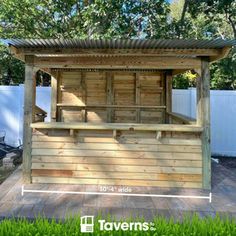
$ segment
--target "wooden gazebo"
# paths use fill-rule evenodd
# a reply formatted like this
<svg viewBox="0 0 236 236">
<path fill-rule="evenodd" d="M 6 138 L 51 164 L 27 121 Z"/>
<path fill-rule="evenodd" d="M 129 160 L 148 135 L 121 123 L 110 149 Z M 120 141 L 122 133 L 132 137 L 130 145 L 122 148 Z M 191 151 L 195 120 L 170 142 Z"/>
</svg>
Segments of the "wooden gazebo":
<svg viewBox="0 0 236 236">
<path fill-rule="evenodd" d="M 170 187 L 211 188 L 210 116 L 209 63 L 225 57 L 235 42 L 227 40 L 99 40 L 36 39 L 27 40 L 14 39 L 6 41 L 15 57 L 25 62 L 25 79 L 23 175 L 26 183 L 53 183 L 86 184 Z M 198 73 L 197 86 L 197 117 L 196 121 L 172 112 L 172 77 L 187 70 L 194 70 Z M 39 70 L 43 70 L 51 75 L 51 113 L 51 122 L 38 122 L 35 117 L 35 73 Z"/>
</svg>

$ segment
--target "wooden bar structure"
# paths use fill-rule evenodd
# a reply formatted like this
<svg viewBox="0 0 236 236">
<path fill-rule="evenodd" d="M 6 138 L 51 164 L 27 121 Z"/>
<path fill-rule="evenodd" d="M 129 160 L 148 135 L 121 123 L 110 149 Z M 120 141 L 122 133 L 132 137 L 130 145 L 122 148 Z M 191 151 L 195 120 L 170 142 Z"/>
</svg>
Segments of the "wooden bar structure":
<svg viewBox="0 0 236 236">
<path fill-rule="evenodd" d="M 55 183 L 145 186 L 199 188 L 210 189 L 211 185 L 210 119 L 210 85 L 209 63 L 225 57 L 235 42 L 222 40 L 87 40 L 41 40 L 7 40 L 14 57 L 26 62 L 25 77 L 24 136 L 23 175 L 26 183 Z M 194 70 L 198 73 L 197 90 L 197 121 L 182 115 L 172 112 L 172 79 L 175 74 L 183 73 L 188 70 Z M 40 69 L 51 75 L 51 122 L 38 122 L 34 119 L 35 107 L 35 72 Z"/>
</svg>

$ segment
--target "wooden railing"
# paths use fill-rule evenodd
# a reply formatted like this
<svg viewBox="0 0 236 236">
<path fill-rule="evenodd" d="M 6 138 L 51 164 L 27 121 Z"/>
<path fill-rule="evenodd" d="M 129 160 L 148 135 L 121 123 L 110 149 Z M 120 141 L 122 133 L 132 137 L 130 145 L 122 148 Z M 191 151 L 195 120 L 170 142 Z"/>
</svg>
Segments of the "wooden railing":
<svg viewBox="0 0 236 236">
<path fill-rule="evenodd" d="M 196 120 L 187 116 L 177 113 L 171 112 L 166 112 L 166 114 L 170 117 L 171 121 L 176 121 L 181 124 L 187 124 L 192 125 L 196 123 Z"/>
<path fill-rule="evenodd" d="M 47 112 L 40 108 L 41 107 L 35 106 L 35 122 L 43 122 L 44 120 L 47 116 Z"/>
</svg>

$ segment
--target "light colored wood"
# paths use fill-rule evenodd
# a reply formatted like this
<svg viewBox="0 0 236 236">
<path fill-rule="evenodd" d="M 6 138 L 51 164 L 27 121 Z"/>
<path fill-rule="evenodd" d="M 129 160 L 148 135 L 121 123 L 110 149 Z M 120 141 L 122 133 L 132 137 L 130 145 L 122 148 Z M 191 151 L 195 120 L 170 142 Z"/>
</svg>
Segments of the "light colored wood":
<svg viewBox="0 0 236 236">
<path fill-rule="evenodd" d="M 211 189 L 211 160 L 210 139 L 210 79 L 209 62 L 209 58 L 202 58 L 202 66 L 201 68 L 202 72 L 201 83 L 202 83 L 200 96 L 201 108 L 201 122 L 200 122 L 204 129 L 202 133 L 202 145 L 203 167 L 203 188 L 207 189 Z"/>
<path fill-rule="evenodd" d="M 114 165 L 127 165 L 143 166 L 144 164 L 144 163 L 143 159 L 127 158 L 115 158 L 99 157 L 101 158 L 93 157 L 75 157 L 77 158 L 59 157 L 49 158 L 41 156 L 42 157 L 34 157 L 33 155 L 32 162 L 33 163 L 62 163 L 83 164 L 90 164 L 107 165 L 105 164 Z M 145 160 L 145 164 L 147 166 L 157 166 L 184 167 L 202 167 L 202 163 L 201 161 L 193 160 L 179 160 L 161 159 L 157 159 L 151 158 Z"/>
<path fill-rule="evenodd" d="M 98 185 L 96 184 L 105 185 L 114 185 L 135 186 L 149 186 L 170 187 L 180 187 L 197 188 L 201 188 L 202 184 L 197 182 L 185 182 L 165 181 L 160 181 L 140 180 L 130 181 L 130 180 L 110 179 L 86 179 L 74 178 L 44 177 L 32 177 L 32 182 L 35 183 L 54 183 L 75 184 L 93 184 Z"/>
<path fill-rule="evenodd" d="M 166 86 L 166 112 L 169 113 L 167 112 L 172 112 L 172 71 L 167 71 L 166 74 L 165 78 Z M 166 123 L 171 123 L 171 119 L 167 114 L 166 119 Z"/>
<path fill-rule="evenodd" d="M 87 104 L 87 96 L 88 98 L 87 90 L 86 75 L 86 73 L 85 72 L 81 72 L 81 86 L 83 93 L 83 95 L 84 103 Z M 86 122 L 87 122 L 87 110 L 86 108 L 82 111 L 83 121 Z"/>
<path fill-rule="evenodd" d="M 114 97 L 113 82 L 113 74 L 111 72 L 107 72 L 106 75 L 106 89 L 107 99 L 106 104 L 109 105 L 113 105 L 114 101 Z M 108 107 L 107 110 L 107 122 L 111 123 L 112 121 L 113 123 L 114 117 L 114 110 L 110 107 Z"/>
<path fill-rule="evenodd" d="M 140 131 L 172 131 L 193 132 L 201 132 L 203 128 L 195 125 L 181 125 L 159 124 L 156 125 L 152 124 L 144 124 L 126 123 L 128 124 L 120 123 L 115 123 L 117 124 L 109 123 L 96 124 L 92 123 L 85 123 L 73 122 L 69 123 L 59 122 L 38 122 L 40 123 L 35 123 L 31 124 L 32 129 L 33 128 L 40 129 L 63 129 L 94 130 L 130 130 L 135 131 L 133 130 Z"/>
<path fill-rule="evenodd" d="M 197 58 L 184 58 L 166 57 L 144 56 L 146 57 L 125 56 L 121 56 L 112 58 L 106 57 L 100 57 L 99 60 L 95 57 L 89 57 L 83 56 L 85 57 L 35 57 L 35 66 L 40 67 L 61 68 L 83 68 L 106 69 L 171 69 L 192 69 L 201 66 L 201 61 Z"/>
<path fill-rule="evenodd" d="M 39 176 L 60 177 L 74 177 L 87 178 L 108 179 L 128 179 L 132 180 L 136 179 L 145 180 L 157 180 L 161 181 L 165 180 L 172 181 L 196 182 L 202 182 L 201 175 L 196 174 L 194 175 L 188 174 L 176 174 L 144 173 L 135 173 L 123 172 L 119 173 L 115 172 L 102 172 L 104 171 L 96 172 L 97 171 L 92 172 L 82 171 L 60 170 L 42 170 L 34 169 L 36 170 L 32 170 L 32 176 Z"/>
<path fill-rule="evenodd" d="M 20 56 L 20 54 L 31 55 L 35 54 L 46 55 L 57 55 L 66 56 L 70 57 L 71 55 L 76 56 L 84 56 L 82 55 L 89 56 L 87 55 L 95 56 L 112 55 L 116 56 L 119 55 L 142 56 L 181 56 L 179 55 L 186 56 L 191 56 L 189 55 L 198 56 L 216 56 L 220 54 L 222 50 L 216 49 L 92 49 L 70 48 L 20 48 L 18 49 L 12 46 L 10 48 L 12 53 L 16 56 Z"/>
<path fill-rule="evenodd" d="M 193 119 L 184 115 L 178 113 L 172 112 L 167 112 L 168 115 L 174 119 L 178 120 L 183 124 L 196 124 L 196 120 Z"/>
<path fill-rule="evenodd" d="M 23 179 L 24 183 L 30 183 L 31 181 L 31 146 L 32 134 L 32 130 L 30 126 L 34 119 L 34 113 L 33 108 L 34 106 L 36 85 L 35 80 L 35 75 L 36 71 L 34 70 L 33 61 L 31 61 L 31 58 L 27 58 L 27 63 L 25 67 L 25 78 L 24 99 L 24 118 L 23 139 Z"/>
<path fill-rule="evenodd" d="M 220 48 L 220 53 L 217 55 L 212 55 L 210 56 L 209 54 L 209 60 L 210 62 L 214 62 L 224 58 L 227 57 L 230 52 L 232 48 L 233 47 L 225 47 L 221 49 Z"/>
<path fill-rule="evenodd" d="M 57 102 L 58 104 L 57 97 L 57 89 L 58 87 L 57 82 L 57 78 L 56 78 L 52 76 L 51 77 L 51 122 L 53 122 L 57 120 L 56 118 L 57 116 Z"/>
<path fill-rule="evenodd" d="M 201 153 L 192 153 L 191 155 L 187 153 L 159 152 L 151 152 L 153 153 L 140 151 L 141 152 L 129 151 L 116 151 L 88 150 L 84 150 L 80 152 L 71 152 L 66 151 L 62 153 L 59 153 L 54 150 L 54 152 L 51 151 L 50 155 L 44 151 L 43 153 L 39 154 L 37 150 L 36 154 L 34 150 L 32 151 L 33 155 L 32 156 L 38 159 L 43 158 L 53 159 L 54 157 L 61 158 L 59 157 L 66 158 L 67 158 L 68 162 L 74 161 L 78 157 L 94 157 L 96 156 L 98 158 L 102 157 L 113 158 L 128 158 L 141 159 L 145 162 L 146 159 L 151 159 L 155 158 L 160 160 L 164 159 L 165 160 L 173 159 L 171 160 L 193 160 L 200 161 L 202 160 Z M 39 155 L 34 155 L 37 154 Z"/>
<path fill-rule="evenodd" d="M 136 106 L 140 106 L 141 102 L 141 96 L 140 98 L 141 93 L 140 88 L 141 84 L 140 83 L 140 75 L 139 73 L 135 73 L 135 102 Z M 137 110 L 136 108 L 136 122 L 139 123 L 140 123 L 141 119 L 141 112 L 139 107 Z"/>
<path fill-rule="evenodd" d="M 32 169 L 42 169 L 63 170 L 67 170 L 88 171 L 101 171 L 122 172 L 145 172 L 150 173 L 148 172 L 161 173 L 169 173 L 190 174 L 201 174 L 202 172 L 202 168 L 194 167 L 173 167 L 163 166 L 165 167 L 159 166 L 149 166 L 141 165 L 143 166 L 129 165 L 118 165 L 96 164 L 82 164 L 60 163 L 32 163 Z"/>
<path fill-rule="evenodd" d="M 114 131 L 112 137 L 91 137 L 80 135 L 75 139 L 70 137 L 71 136 L 55 136 L 33 135 L 32 140 L 34 142 L 62 142 L 73 143 L 77 142 L 84 143 L 120 143 L 147 144 L 154 145 L 159 144 L 165 144 L 186 145 L 201 145 L 201 140 L 199 139 L 169 138 L 159 138 L 158 140 L 153 138 L 141 138 L 117 137 L 117 132 L 115 132 L 115 138 L 114 135 Z"/>
<path fill-rule="evenodd" d="M 62 76 L 62 72 L 58 71 L 57 84 L 57 102 L 60 103 L 62 102 L 62 93 L 60 89 L 60 85 L 61 87 L 63 77 Z M 62 120 L 62 116 L 61 112 L 62 113 L 60 109 L 59 110 L 57 106 L 57 113 L 56 120 L 57 122 Z"/>
<path fill-rule="evenodd" d="M 101 105 L 103 104 L 90 105 L 86 105 L 70 104 L 66 104 L 58 103 L 57 106 L 60 107 L 64 107 L 79 108 L 83 109 L 86 108 L 122 108 L 126 109 L 125 108 L 129 109 L 132 108 L 137 109 L 135 108 L 150 109 L 164 109 L 167 107 L 165 106 L 154 106 L 142 105 L 136 106 L 138 105 L 111 105 L 107 104 Z"/>
<path fill-rule="evenodd" d="M 145 144 L 126 144 L 98 143 L 93 143 L 92 145 L 89 143 L 73 143 L 47 142 L 33 142 L 32 147 L 33 148 L 37 149 L 44 148 L 41 150 L 48 149 L 60 149 L 67 150 L 65 149 L 80 150 L 112 150 L 119 151 L 117 150 L 138 151 L 151 151 L 158 152 L 156 151 L 163 152 L 184 152 L 195 153 L 199 153 L 201 152 L 201 148 L 200 146 L 192 145 L 182 146 L 178 145 L 160 144 L 153 145 Z M 48 150 L 49 155 L 51 150 Z"/>
<path fill-rule="evenodd" d="M 166 83 L 165 78 L 165 74 L 164 70 L 161 74 L 161 85 L 163 88 L 163 90 L 160 97 L 160 104 L 164 105 L 166 108 Z M 162 120 L 161 124 L 162 123 L 166 123 L 166 112 L 163 112 L 162 117 L 161 121 Z"/>
</svg>

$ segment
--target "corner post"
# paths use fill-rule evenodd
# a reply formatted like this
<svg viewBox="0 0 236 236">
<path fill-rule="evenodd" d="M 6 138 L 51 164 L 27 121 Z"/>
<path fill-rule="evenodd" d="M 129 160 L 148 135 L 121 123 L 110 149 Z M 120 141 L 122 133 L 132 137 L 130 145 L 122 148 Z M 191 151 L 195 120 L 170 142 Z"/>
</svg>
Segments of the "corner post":
<svg viewBox="0 0 236 236">
<path fill-rule="evenodd" d="M 23 138 L 23 179 L 24 183 L 31 183 L 31 154 L 32 134 L 32 130 L 30 126 L 31 124 L 35 119 L 34 115 L 35 103 L 36 84 L 36 80 L 35 76 L 36 74 L 36 70 L 34 66 L 34 57 L 28 55 L 25 59 L 26 63 L 25 67 L 25 71 L 24 102 L 24 117 Z"/>
<path fill-rule="evenodd" d="M 202 57 L 201 60 L 201 67 L 200 76 L 198 77 L 197 86 L 197 125 L 199 125 L 203 127 L 203 131 L 201 136 L 202 142 L 202 157 L 203 165 L 202 170 L 203 180 L 202 184 L 204 189 L 211 189 L 211 161 L 210 138 L 210 81 L 209 62 L 209 58 L 207 57 Z"/>
</svg>

